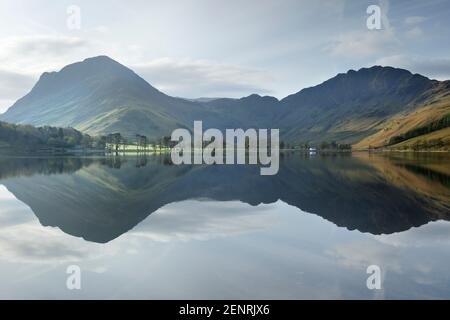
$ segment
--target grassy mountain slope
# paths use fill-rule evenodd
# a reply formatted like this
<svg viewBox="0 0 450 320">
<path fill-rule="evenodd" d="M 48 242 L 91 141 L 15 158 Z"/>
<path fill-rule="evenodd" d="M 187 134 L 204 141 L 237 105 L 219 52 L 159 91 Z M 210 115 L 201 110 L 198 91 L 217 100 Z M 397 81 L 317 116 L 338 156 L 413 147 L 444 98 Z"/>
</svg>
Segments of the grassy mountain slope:
<svg viewBox="0 0 450 320">
<path fill-rule="evenodd" d="M 417 128 L 425 126 L 433 122 L 438 121 L 450 113 L 450 81 L 440 83 L 424 94 L 425 101 L 414 109 L 399 113 L 384 123 L 378 132 L 364 139 L 355 145 L 355 148 L 381 147 L 388 145 L 391 139 L 411 131 Z"/>
<path fill-rule="evenodd" d="M 279 128 L 282 140 L 291 143 L 333 141 L 352 143 L 365 142 L 357 145 L 381 144 L 392 135 L 434 119 L 447 109 L 449 83 L 435 81 L 402 69 L 376 66 L 340 74 L 317 86 L 304 89 L 279 101 L 275 98 L 252 95 L 239 99 L 211 99 L 189 100 L 171 97 L 157 90 L 128 68 L 105 56 L 99 56 L 66 66 L 61 71 L 43 74 L 31 92 L 16 102 L 0 119 L 8 122 L 38 126 L 49 125 L 61 127 L 72 127 L 92 135 L 106 134 L 118 132 L 125 136 L 133 137 L 137 134 L 143 134 L 153 139 L 169 134 L 176 128 L 192 128 L 194 120 L 203 120 L 204 128 L 211 127 L 223 130 L 227 128 Z M 411 119 L 416 112 L 420 115 Z M 365 140 L 369 135 L 371 140 Z"/>
<path fill-rule="evenodd" d="M 388 147 L 391 149 L 400 150 L 418 150 L 441 151 L 450 151 L 450 128 L 445 128 L 431 133 L 412 138 L 394 145 Z"/>
<path fill-rule="evenodd" d="M 244 128 L 267 128 L 270 123 L 274 124 L 276 118 L 280 111 L 278 99 L 270 96 L 261 96 L 253 93 L 252 95 L 238 99 L 234 99 L 224 98 L 207 101 L 203 103 L 206 108 L 211 111 L 221 115 L 228 115 L 231 120 L 230 122 L 235 124 L 235 127 Z"/>
<path fill-rule="evenodd" d="M 49 124 L 62 127 L 71 126 L 90 134 L 101 134 L 117 132 L 132 136 L 137 133 L 158 137 L 171 132 L 175 128 L 191 126 L 193 121 L 197 118 L 213 119 L 217 117 L 205 115 L 204 110 L 200 104 L 182 99 L 170 97 L 155 89 L 131 70 L 105 56 L 92 58 L 64 67 L 61 71 L 43 74 L 31 92 L 15 103 L 6 113 L 1 116 L 2 121 L 39 126 Z"/>
<path fill-rule="evenodd" d="M 278 121 L 286 126 L 286 138 L 294 140 L 299 137 L 315 142 L 332 139 L 354 143 L 380 130 L 382 123 L 399 112 L 412 109 L 424 99 L 423 94 L 435 86 L 437 82 L 405 70 L 388 67 L 375 66 L 371 68 L 364 68 L 357 71 L 351 70 L 345 74 L 341 74 L 315 87 L 305 89 L 293 95 L 287 97 L 281 101 L 284 111 Z"/>
</svg>

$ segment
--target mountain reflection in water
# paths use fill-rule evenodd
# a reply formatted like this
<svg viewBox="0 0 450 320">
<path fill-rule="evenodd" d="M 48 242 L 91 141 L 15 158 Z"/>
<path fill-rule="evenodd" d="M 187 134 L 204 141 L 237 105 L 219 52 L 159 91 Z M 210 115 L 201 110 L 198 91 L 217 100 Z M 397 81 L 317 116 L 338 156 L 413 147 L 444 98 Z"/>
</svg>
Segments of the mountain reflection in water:
<svg viewBox="0 0 450 320">
<path fill-rule="evenodd" d="M 42 225 L 60 228 L 63 232 L 93 242 L 106 243 L 129 231 L 154 212 L 167 204 L 193 199 L 206 199 L 220 202 L 236 200 L 254 206 L 281 201 L 304 211 L 318 215 L 340 227 L 378 235 L 396 233 L 426 224 L 431 221 L 450 219 L 450 156 L 446 154 L 377 154 L 331 155 L 310 157 L 299 153 L 282 153 L 279 173 L 274 176 L 260 176 L 258 166 L 230 165 L 194 166 L 174 166 L 168 156 L 106 157 L 0 158 L 0 182 L 19 200 L 30 207 Z"/>
</svg>

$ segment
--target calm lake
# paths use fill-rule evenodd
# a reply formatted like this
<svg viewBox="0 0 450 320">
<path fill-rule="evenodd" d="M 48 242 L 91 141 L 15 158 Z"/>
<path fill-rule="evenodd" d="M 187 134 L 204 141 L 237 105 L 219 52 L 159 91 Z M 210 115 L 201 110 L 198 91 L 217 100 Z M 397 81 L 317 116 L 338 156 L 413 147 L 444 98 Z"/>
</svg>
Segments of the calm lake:
<svg viewBox="0 0 450 320">
<path fill-rule="evenodd" d="M 0 298 L 79 299 L 145 298 L 156 299 L 248 299 L 349 298 L 380 299 L 450 298 L 450 154 L 396 154 L 310 155 L 283 152 L 278 175 L 260 176 L 258 166 L 231 165 L 195 166 L 174 166 L 166 156 L 114 157 L 0 157 Z M 368 290 L 366 267 L 376 264 L 381 269 L 382 286 L 381 290 Z M 66 268 L 76 264 L 82 271 L 81 290 L 68 290 Z"/>
</svg>

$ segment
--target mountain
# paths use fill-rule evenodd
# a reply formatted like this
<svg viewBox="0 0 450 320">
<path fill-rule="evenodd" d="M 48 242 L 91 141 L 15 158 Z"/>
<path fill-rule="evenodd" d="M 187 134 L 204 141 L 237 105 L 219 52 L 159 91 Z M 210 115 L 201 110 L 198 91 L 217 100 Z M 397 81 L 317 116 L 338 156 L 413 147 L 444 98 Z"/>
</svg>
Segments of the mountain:
<svg viewBox="0 0 450 320">
<path fill-rule="evenodd" d="M 282 201 L 301 210 L 300 214 L 313 213 L 341 227 L 376 234 L 396 233 L 437 220 L 450 220 L 449 210 L 450 206 L 449 171 L 443 161 L 437 162 L 432 157 L 417 167 L 417 159 L 409 162 L 404 158 L 398 159 L 383 155 L 360 154 L 352 157 L 341 156 L 311 159 L 294 156 L 286 156 L 281 159 L 279 175 L 260 177 L 257 166 L 177 166 L 166 163 L 159 157 L 95 158 L 20 158 L 13 161 L 0 157 L 0 181 L 19 200 L 26 204 L 34 213 L 42 225 L 56 227 L 67 233 L 91 241 L 104 243 L 112 240 L 133 228 L 152 213 L 168 204 L 193 199 L 223 201 L 240 201 L 254 206 Z M 183 219 L 180 227 L 187 228 Z"/>
<path fill-rule="evenodd" d="M 232 119 L 231 122 L 234 123 L 236 128 L 272 128 L 275 124 L 274 122 L 280 111 L 279 106 L 280 105 L 279 100 L 274 97 L 268 96 L 261 96 L 253 93 L 252 95 L 238 99 L 233 99 L 227 98 L 217 99 L 204 103 L 205 107 L 210 110 L 220 114 L 227 115 Z"/>
<path fill-rule="evenodd" d="M 371 68 L 363 68 L 358 71 L 351 70 L 345 74 L 341 74 L 317 86 L 303 90 L 282 100 L 283 114 L 278 120 L 286 127 L 286 137 L 294 139 L 301 137 L 306 140 L 316 140 L 318 136 L 325 141 L 336 140 L 354 143 L 381 130 L 381 124 L 399 112 L 414 110 L 415 106 L 423 101 L 426 93 L 438 84 L 438 82 L 405 70 L 388 67 L 375 66 Z"/>
<path fill-rule="evenodd" d="M 38 126 L 47 125 L 75 128 L 91 135 L 119 132 L 126 136 L 144 134 L 153 139 L 169 134 L 176 128 L 192 128 L 193 120 L 202 120 L 205 127 L 214 127 L 222 130 L 226 128 L 279 128 L 283 140 L 294 143 L 307 142 L 316 143 L 335 140 L 339 142 L 356 143 L 384 131 L 391 121 L 405 115 L 412 115 L 421 108 L 428 107 L 433 115 L 437 101 L 442 102 L 440 115 L 449 111 L 448 100 L 442 100 L 450 94 L 450 89 L 448 85 L 402 69 L 376 66 L 340 74 L 314 87 L 304 89 L 281 100 L 267 96 L 263 97 L 255 94 L 239 99 L 220 98 L 212 99 L 186 99 L 171 97 L 157 90 L 131 70 L 106 56 L 99 56 L 66 66 L 58 72 L 44 73 L 30 92 L 14 104 L 0 119 L 8 122 Z M 389 132 L 394 136 L 401 132 L 396 129 Z M 434 120 L 425 115 L 423 123 Z M 367 147 L 369 143 L 362 143 L 361 147 Z M 385 142 L 387 138 L 383 137 L 379 140 Z"/>
<path fill-rule="evenodd" d="M 30 124 L 36 126 L 51 125 L 61 127 L 72 127 L 90 134 L 100 134 L 118 132 L 131 136 L 138 133 L 154 137 L 160 137 L 171 132 L 175 128 L 191 126 L 193 121 L 199 118 L 218 118 L 205 113 L 200 104 L 182 99 L 168 96 L 153 87 L 131 70 L 106 56 L 99 56 L 66 66 L 60 72 L 44 73 L 29 94 L 20 99 L 0 118 L 4 121 L 21 124 Z"/>
<path fill-rule="evenodd" d="M 423 101 L 418 104 L 412 111 L 406 112 L 400 112 L 384 123 L 379 131 L 356 144 L 357 148 L 379 147 L 389 145 L 398 138 L 402 136 L 406 136 L 410 139 L 398 139 L 403 144 L 398 146 L 400 148 L 414 143 L 413 138 L 425 140 L 439 139 L 450 140 L 450 136 L 448 133 L 448 128 L 450 124 L 450 81 L 444 81 L 435 85 L 423 95 Z M 447 118 L 448 120 L 440 126 L 435 127 L 436 130 L 424 130 L 415 135 L 414 133 L 417 129 L 429 127 L 431 124 L 441 122 Z M 412 140 L 408 142 L 405 140 Z"/>
<path fill-rule="evenodd" d="M 304 142 L 339 141 L 353 144 L 388 131 L 386 127 L 392 121 L 396 122 L 401 116 L 410 118 L 421 112 L 421 121 L 410 125 L 410 130 L 432 123 L 450 113 L 450 82 L 441 82 L 401 69 L 389 67 L 374 66 L 370 68 L 363 68 L 357 71 L 351 70 L 344 74 L 340 74 L 316 86 L 304 89 L 279 101 L 275 98 L 255 95 L 239 99 L 216 99 L 205 104 L 220 113 L 230 112 L 236 123 L 243 127 L 276 127 L 281 129 L 282 139 L 294 143 Z M 408 129 L 400 124 L 401 130 L 389 130 L 390 136 L 398 136 Z M 390 141 L 386 138 L 375 146 L 384 146 Z M 363 142 L 358 147 L 367 148 L 370 144 Z M 427 112 L 422 112 L 424 107 Z"/>
</svg>

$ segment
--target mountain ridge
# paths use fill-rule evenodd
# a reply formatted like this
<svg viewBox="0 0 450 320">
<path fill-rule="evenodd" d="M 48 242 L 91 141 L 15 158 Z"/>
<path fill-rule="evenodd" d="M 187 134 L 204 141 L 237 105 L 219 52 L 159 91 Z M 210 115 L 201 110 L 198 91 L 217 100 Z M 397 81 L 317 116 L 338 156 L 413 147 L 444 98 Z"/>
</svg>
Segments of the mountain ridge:
<svg viewBox="0 0 450 320">
<path fill-rule="evenodd" d="M 383 130 L 383 126 L 396 115 L 410 112 L 439 96 L 445 96 L 450 90 L 440 82 L 400 68 L 376 66 L 341 73 L 315 86 L 303 89 L 280 100 L 274 97 L 254 94 L 241 98 L 187 99 L 168 96 L 152 86 L 131 69 L 106 56 L 98 56 L 68 65 L 57 72 L 43 73 L 31 91 L 0 116 L 0 120 L 20 124 L 30 124 L 36 126 L 49 125 L 63 127 L 71 127 L 89 134 L 104 134 L 120 132 L 126 136 L 144 134 L 154 139 L 171 133 L 175 129 L 181 127 L 191 129 L 194 120 L 203 120 L 204 126 L 221 129 L 232 128 L 279 128 L 283 139 L 289 142 L 317 142 L 334 140 L 350 143 L 357 143 Z"/>
</svg>

